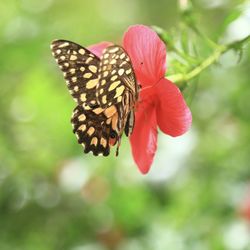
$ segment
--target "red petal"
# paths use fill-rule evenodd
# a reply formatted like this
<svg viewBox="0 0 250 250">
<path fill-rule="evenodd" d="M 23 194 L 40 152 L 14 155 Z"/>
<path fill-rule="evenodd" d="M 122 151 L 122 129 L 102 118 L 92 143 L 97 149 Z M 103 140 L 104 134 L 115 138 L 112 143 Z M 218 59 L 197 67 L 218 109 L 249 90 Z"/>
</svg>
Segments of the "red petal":
<svg viewBox="0 0 250 250">
<path fill-rule="evenodd" d="M 149 170 L 153 160 L 157 146 L 157 128 L 155 110 L 155 106 L 151 104 L 143 102 L 138 107 L 135 114 L 135 126 L 132 134 L 130 137 L 130 141 L 134 160 L 138 167 L 140 171 L 145 175 Z"/>
<path fill-rule="evenodd" d="M 125 33 L 123 39 L 123 45 L 130 57 L 134 68 L 137 79 L 143 87 L 157 83 L 164 75 L 166 70 L 166 49 L 164 44 L 155 32 L 146 26 L 140 25 L 136 25 L 130 27 Z"/>
<path fill-rule="evenodd" d="M 100 43 L 88 46 L 87 48 L 98 57 L 100 58 L 102 54 L 102 51 L 107 47 L 113 45 L 111 44 L 113 43 L 109 42 L 103 41 L 105 42 L 100 42 Z"/>
<path fill-rule="evenodd" d="M 182 94 L 175 84 L 164 78 L 156 85 L 156 89 L 158 98 L 158 104 L 156 109 L 157 111 L 156 116 L 157 114 L 157 122 L 161 130 L 165 133 L 174 137 L 181 135 L 187 131 L 190 127 L 192 122 L 192 115 L 187 105 L 186 104 Z"/>
</svg>

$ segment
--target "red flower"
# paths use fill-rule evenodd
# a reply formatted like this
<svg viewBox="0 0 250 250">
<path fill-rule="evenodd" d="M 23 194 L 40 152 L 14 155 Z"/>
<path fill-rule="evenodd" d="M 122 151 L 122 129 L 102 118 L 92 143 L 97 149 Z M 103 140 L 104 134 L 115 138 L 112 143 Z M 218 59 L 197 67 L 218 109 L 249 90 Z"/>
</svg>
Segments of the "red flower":
<svg viewBox="0 0 250 250">
<path fill-rule="evenodd" d="M 166 66 L 166 49 L 164 44 L 153 30 L 143 25 L 136 25 L 130 27 L 124 35 L 123 42 L 123 46 L 129 55 L 132 61 L 138 83 L 142 86 L 139 96 L 139 103 L 136 112 L 135 126 L 130 139 L 131 146 L 134 159 L 141 172 L 145 174 L 149 171 L 151 165 L 157 148 L 157 126 L 166 134 L 173 136 L 180 136 L 188 130 L 192 121 L 192 116 L 180 91 L 175 84 L 165 78 Z M 89 48 L 93 53 L 97 53 L 99 57 L 104 47 L 110 45 L 106 42 L 95 45 Z"/>
</svg>

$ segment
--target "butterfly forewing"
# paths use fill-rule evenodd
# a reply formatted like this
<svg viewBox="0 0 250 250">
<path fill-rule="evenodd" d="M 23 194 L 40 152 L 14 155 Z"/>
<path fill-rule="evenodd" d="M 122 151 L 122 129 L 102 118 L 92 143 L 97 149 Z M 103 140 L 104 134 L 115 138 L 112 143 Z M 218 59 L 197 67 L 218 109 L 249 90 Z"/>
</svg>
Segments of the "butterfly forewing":
<svg viewBox="0 0 250 250">
<path fill-rule="evenodd" d="M 99 81 L 97 85 L 97 99 L 101 107 L 107 107 L 117 103 L 121 103 L 126 91 L 132 92 L 132 96 L 137 94 L 135 74 L 134 73 L 131 62 L 129 57 L 123 48 L 116 45 L 107 47 L 104 51 L 100 60 L 99 75 Z"/>
<path fill-rule="evenodd" d="M 71 94 L 77 103 L 82 104 L 88 109 L 96 105 L 96 97 L 95 92 L 96 86 L 98 82 L 98 72 L 99 64 L 100 60 L 95 55 L 85 48 L 77 44 L 70 41 L 62 40 L 56 40 L 52 42 L 51 47 L 52 53 L 56 60 L 60 68 L 63 72 L 68 88 Z"/>
</svg>

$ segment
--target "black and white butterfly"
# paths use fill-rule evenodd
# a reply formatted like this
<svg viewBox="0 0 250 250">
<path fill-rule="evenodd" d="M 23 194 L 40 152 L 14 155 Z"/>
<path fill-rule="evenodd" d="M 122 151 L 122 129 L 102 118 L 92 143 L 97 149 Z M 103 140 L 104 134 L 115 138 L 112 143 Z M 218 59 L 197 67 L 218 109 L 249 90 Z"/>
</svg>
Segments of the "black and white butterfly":
<svg viewBox="0 0 250 250">
<path fill-rule="evenodd" d="M 92 151 L 95 156 L 101 154 L 105 156 L 109 155 L 111 146 L 117 145 L 116 155 L 117 156 L 123 132 L 128 136 L 132 133 L 134 125 L 134 110 L 138 97 L 139 88 L 135 76 L 131 61 L 128 55 L 122 47 L 115 45 L 107 47 L 103 52 L 101 57 L 99 58 L 87 49 L 73 42 L 65 40 L 54 40 L 51 45 L 52 53 L 64 75 L 68 89 L 77 104 L 73 112 L 71 120 L 73 127 L 73 131 L 76 135 L 79 143 L 83 145 L 85 154 Z"/>
</svg>

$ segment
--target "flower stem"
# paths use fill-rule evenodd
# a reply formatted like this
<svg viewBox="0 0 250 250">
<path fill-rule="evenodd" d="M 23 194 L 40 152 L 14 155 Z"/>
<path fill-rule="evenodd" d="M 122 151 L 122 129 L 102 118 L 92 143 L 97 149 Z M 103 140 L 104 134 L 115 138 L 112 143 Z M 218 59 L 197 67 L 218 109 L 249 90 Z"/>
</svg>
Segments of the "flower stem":
<svg viewBox="0 0 250 250">
<path fill-rule="evenodd" d="M 187 73 L 185 74 L 176 74 L 167 76 L 168 79 L 179 85 L 181 83 L 186 82 L 194 78 L 199 75 L 202 71 L 217 61 L 221 55 L 231 49 L 236 49 L 234 50 L 240 49 L 245 42 L 249 42 L 250 40 L 250 35 L 245 38 L 241 40 L 225 45 L 218 45 L 217 47 L 212 54 L 205 59 L 196 67 Z"/>
</svg>

